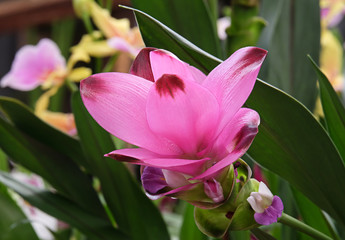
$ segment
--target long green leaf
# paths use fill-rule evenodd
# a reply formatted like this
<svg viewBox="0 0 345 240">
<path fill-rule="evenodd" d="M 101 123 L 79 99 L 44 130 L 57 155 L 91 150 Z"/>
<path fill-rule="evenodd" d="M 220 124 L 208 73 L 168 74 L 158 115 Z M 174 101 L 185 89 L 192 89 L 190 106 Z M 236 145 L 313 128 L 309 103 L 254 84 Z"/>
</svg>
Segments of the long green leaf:
<svg viewBox="0 0 345 240">
<path fill-rule="evenodd" d="M 206 240 L 209 238 L 201 232 L 196 225 L 196 224 L 194 220 L 194 206 L 188 203 L 187 202 L 185 209 L 183 221 L 180 232 L 180 236 L 179 239 L 182 240 L 191 240 L 189 239 L 198 240 Z"/>
<path fill-rule="evenodd" d="M 23 184 L 12 178 L 9 174 L 0 171 L 0 181 L 23 197 L 26 200 L 33 205 L 52 216 L 53 216 L 67 223 L 85 233 L 91 236 L 91 239 L 98 239 L 102 240 L 117 239 L 122 240 L 129 239 L 127 236 L 118 230 L 112 227 L 108 221 L 95 215 L 90 214 L 86 212 L 74 203 L 59 194 L 48 192 L 50 191 L 39 190 L 29 185 Z"/>
<path fill-rule="evenodd" d="M 345 188 L 345 182 L 340 180 L 345 178 L 345 168 L 336 148 L 323 128 L 306 108 L 295 100 L 277 89 L 259 81 L 255 86 L 245 105 L 255 110 L 260 114 L 261 122 L 259 128 L 259 132 L 248 152 L 250 156 L 265 167 L 283 177 L 322 209 L 326 211 L 336 219 L 345 223 L 345 209 L 341 207 L 342 203 L 341 198 L 345 196 L 339 189 Z M 336 195 L 339 196 L 337 198 L 331 197 Z"/>
<path fill-rule="evenodd" d="M 261 16 L 268 21 L 268 24 L 262 33 L 258 45 L 263 48 L 267 49 L 269 53 L 262 67 L 262 70 L 259 76 L 265 81 L 281 89 L 295 97 L 310 109 L 313 109 L 316 98 L 316 76 L 308 66 L 307 54 L 311 54 L 316 61 L 319 57 L 320 41 L 320 16 L 319 1 L 309 0 L 263 0 L 261 3 Z"/>
<path fill-rule="evenodd" d="M 345 164 L 345 111 L 344 107 L 335 91 L 327 78 L 320 70 L 314 61 L 309 57 L 313 65 L 314 69 L 317 74 L 320 88 L 320 95 L 323 111 L 325 115 L 326 125 L 327 125 L 327 129 L 342 158 Z"/>
<path fill-rule="evenodd" d="M 320 209 L 302 194 L 293 188 L 293 194 L 298 206 L 299 211 L 301 214 L 302 218 L 305 223 L 321 232 L 327 234 L 325 235 L 331 236 L 331 232 L 329 230 L 329 226 Z M 308 236 L 303 234 L 302 239 L 310 239 L 312 238 Z"/>
<path fill-rule="evenodd" d="M 153 17 L 160 20 L 162 23 L 181 35 L 202 49 L 211 54 L 216 56 L 221 57 L 220 42 L 217 34 L 216 23 L 212 21 L 211 10 L 207 8 L 204 0 L 187 0 L 189 1 L 181 0 L 132 0 L 131 2 L 133 7 L 149 14 Z"/>
<path fill-rule="evenodd" d="M 29 221 L 21 210 L 16 204 L 10 197 L 9 195 L 2 192 L 0 192 L 0 210 L 1 214 L 0 221 L 0 239 L 5 240 L 27 240 L 25 239 L 39 240 L 31 225 Z"/>
<path fill-rule="evenodd" d="M 136 17 L 139 24 L 140 30 L 146 46 L 154 46 L 168 50 L 173 52 L 178 55 L 181 60 L 188 62 L 202 71 L 206 73 L 217 65 L 220 60 L 202 50 L 157 20 L 153 18 L 149 15 L 141 11 L 132 8 L 126 7 L 128 9 L 132 10 L 136 12 Z"/>
<path fill-rule="evenodd" d="M 127 168 L 121 163 L 109 158 L 103 158 L 104 154 L 114 150 L 114 145 L 108 133 L 97 124 L 89 114 L 83 104 L 79 92 L 75 92 L 72 97 L 72 107 L 75 117 L 78 131 L 83 147 L 91 167 L 90 172 L 94 173 L 100 179 L 101 185 L 105 199 L 120 229 L 129 234 L 134 239 L 163 239 L 169 239 L 167 229 L 161 216 L 158 210 L 148 198 L 143 193 L 136 182 L 132 178 Z"/>
<path fill-rule="evenodd" d="M 105 213 L 96 193 L 92 187 L 91 181 L 79 168 L 72 160 L 65 156 L 58 153 L 48 146 L 46 146 L 22 133 L 0 117 L 0 146 L 9 157 L 16 162 L 46 179 L 53 187 L 85 208 L 85 210 L 93 212 L 100 216 L 105 216 Z"/>
<path fill-rule="evenodd" d="M 0 108 L 16 127 L 26 134 L 40 142 L 45 144 L 62 153 L 68 156 L 73 160 L 74 160 L 78 163 L 83 164 L 83 160 L 84 158 L 79 141 L 76 139 L 67 135 L 59 130 L 46 123 L 39 118 L 25 105 L 21 102 L 16 99 L 7 97 L 0 97 Z"/>
<path fill-rule="evenodd" d="M 345 169 L 342 161 L 333 143 L 323 128 L 306 108 L 293 98 L 281 91 L 259 80 L 258 80 L 253 90 L 251 95 L 247 101 L 246 106 L 256 110 L 261 116 L 261 124 L 259 128 L 259 133 L 248 152 L 255 160 L 268 169 L 284 178 L 322 209 L 328 212 L 332 217 L 345 224 L 345 209 L 341 200 L 345 198 L 345 192 L 338 189 L 345 189 L 345 182 L 341 180 L 345 178 Z M 156 32 L 168 31 L 166 26 L 162 26 L 159 22 L 137 11 L 136 16 L 142 20 L 141 25 L 142 36 L 147 37 L 153 34 L 157 39 L 145 42 L 148 46 L 160 48 L 167 48 L 179 57 L 189 53 L 185 50 L 183 52 L 180 48 L 192 50 L 191 43 L 185 42 L 171 41 L 169 47 L 164 40 L 166 36 L 155 35 Z M 212 70 L 212 66 L 218 64 L 214 58 L 208 59 L 214 63 L 203 65 L 203 69 Z M 195 65 L 196 63 L 203 64 L 190 57 L 188 63 Z M 202 59 L 209 57 L 205 55 L 199 57 Z"/>
</svg>

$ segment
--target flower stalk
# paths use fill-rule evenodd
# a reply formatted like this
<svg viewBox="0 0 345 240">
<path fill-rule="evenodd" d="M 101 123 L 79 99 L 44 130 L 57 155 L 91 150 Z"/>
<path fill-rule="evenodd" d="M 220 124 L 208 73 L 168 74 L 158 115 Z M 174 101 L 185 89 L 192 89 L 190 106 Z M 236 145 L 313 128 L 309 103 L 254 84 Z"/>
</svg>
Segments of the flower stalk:
<svg viewBox="0 0 345 240">
<path fill-rule="evenodd" d="M 304 223 L 292 217 L 287 214 L 283 213 L 281 218 L 277 220 L 279 221 L 278 222 L 296 229 L 314 238 L 314 239 L 325 240 L 332 240 L 332 238 L 319 231 Z"/>
</svg>

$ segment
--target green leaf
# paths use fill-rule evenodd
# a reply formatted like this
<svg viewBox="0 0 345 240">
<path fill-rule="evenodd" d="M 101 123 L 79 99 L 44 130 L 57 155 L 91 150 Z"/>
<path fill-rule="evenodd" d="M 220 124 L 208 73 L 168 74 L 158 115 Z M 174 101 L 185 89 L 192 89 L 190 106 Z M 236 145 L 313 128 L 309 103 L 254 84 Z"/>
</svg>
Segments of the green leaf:
<svg viewBox="0 0 345 240">
<path fill-rule="evenodd" d="M 244 106 L 254 109 L 260 114 L 261 122 L 259 128 L 259 132 L 248 152 L 250 156 L 265 167 L 283 177 L 322 209 L 326 211 L 336 219 L 341 222 L 345 223 L 345 210 L 341 199 L 345 196 L 345 192 L 339 191 L 339 189 L 345 189 L 345 182 L 340 180 L 345 178 L 345 169 L 341 158 L 333 143 L 323 128 L 316 120 L 312 114 L 301 104 L 286 94 L 258 80 L 253 91 Z"/>
<path fill-rule="evenodd" d="M 216 56 L 221 57 L 220 42 L 217 33 L 216 22 L 212 20 L 212 13 L 203 0 L 187 0 L 189 1 L 181 0 L 132 0 L 131 2 L 133 7 L 149 14 L 156 19 L 159 19 L 162 23 L 192 42 L 205 51 Z"/>
<path fill-rule="evenodd" d="M 79 141 L 69 136 L 46 123 L 40 119 L 25 105 L 19 101 L 13 98 L 5 97 L 0 97 L 0 108 L 11 121 L 15 127 L 36 140 L 49 146 L 55 150 L 70 157 L 73 160 L 80 164 L 84 163 L 84 158 Z"/>
<path fill-rule="evenodd" d="M 303 220 L 306 224 L 329 236 L 331 236 L 331 232 L 329 230 L 329 226 L 320 209 L 313 203 L 302 194 L 295 189 L 292 189 L 295 200 L 296 200 L 299 211 Z M 312 239 L 312 238 L 306 235 L 305 235 L 301 237 L 303 238 L 301 239 Z M 335 240 L 334 236 L 332 236 Z"/>
<path fill-rule="evenodd" d="M 39 190 L 32 186 L 21 183 L 14 179 L 9 174 L 0 171 L 0 181 L 23 197 L 26 201 L 52 216 L 57 218 L 79 229 L 79 230 L 92 237 L 91 239 L 100 239 L 104 240 L 115 239 L 124 240 L 129 238 L 118 230 L 112 227 L 108 221 L 95 215 L 89 214 L 74 203 L 62 196 L 58 194 L 43 190 Z"/>
<path fill-rule="evenodd" d="M 150 46 L 165 49 L 170 51 L 179 56 L 180 59 L 191 64 L 206 73 L 215 67 L 220 61 L 220 60 L 202 50 L 169 28 L 147 14 L 141 11 L 132 8 L 126 7 L 128 9 L 135 11 L 137 20 L 146 46 Z"/>
<path fill-rule="evenodd" d="M 260 78 L 292 95 L 312 110 L 316 99 L 316 76 L 308 66 L 307 54 L 309 54 L 318 61 L 320 45 L 320 16 L 319 1 L 309 0 L 300 1 L 290 0 L 285 1 L 269 0 L 263 0 L 261 3 L 261 16 L 269 22 L 267 26 L 263 31 L 258 46 L 266 49 L 269 53 L 262 67 Z"/>
<path fill-rule="evenodd" d="M 88 178 L 71 159 L 55 151 L 51 148 L 25 135 L 1 118 L 0 119 L 0 145 L 4 152 L 14 161 L 20 164 L 31 171 L 41 176 L 45 179 L 55 188 L 63 194 L 82 206 L 83 206 L 85 210 L 95 213 L 96 215 L 105 217 L 105 213 L 96 193 L 93 189 L 91 179 Z"/>
<path fill-rule="evenodd" d="M 345 164 L 345 110 L 343 105 L 334 89 L 327 78 L 321 71 L 311 57 L 309 58 L 313 65 L 314 69 L 317 74 L 320 88 L 320 96 L 323 110 L 325 117 L 327 128 L 329 134 L 337 148 Z"/>
<path fill-rule="evenodd" d="M 92 169 L 88 170 L 96 175 L 100 180 L 103 193 L 106 201 L 120 229 L 129 234 L 134 239 L 150 239 L 154 240 L 159 239 L 169 239 L 167 229 L 161 216 L 158 210 L 148 198 L 147 198 L 133 179 L 128 170 L 123 164 L 112 159 L 103 157 L 107 153 L 114 150 L 114 145 L 108 133 L 97 124 L 89 114 L 83 104 L 79 92 L 75 92 L 72 97 L 72 108 L 74 113 L 78 131 L 83 147 L 87 157 L 88 164 Z"/>
<path fill-rule="evenodd" d="M 206 240 L 209 238 L 201 232 L 196 225 L 194 219 L 194 206 L 188 203 L 187 202 L 185 209 L 183 221 L 181 228 L 180 235 L 180 240 L 191 240 L 189 239 L 198 240 Z"/>
<path fill-rule="evenodd" d="M 29 221 L 21 210 L 16 204 L 9 196 L 10 195 L 0 192 L 0 210 L 1 214 L 0 221 L 0 239 L 5 240 L 25 240 L 27 239 L 38 240 L 37 236 Z"/>
</svg>

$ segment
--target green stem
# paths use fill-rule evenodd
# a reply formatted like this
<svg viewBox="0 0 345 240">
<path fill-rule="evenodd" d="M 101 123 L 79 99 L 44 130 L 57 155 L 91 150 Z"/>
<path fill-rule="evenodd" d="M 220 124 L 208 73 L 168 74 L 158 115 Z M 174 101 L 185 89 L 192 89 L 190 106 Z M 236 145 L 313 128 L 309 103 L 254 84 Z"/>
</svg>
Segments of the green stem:
<svg viewBox="0 0 345 240">
<path fill-rule="evenodd" d="M 106 8 L 107 8 L 110 13 L 112 12 L 112 8 L 113 0 L 107 0 Z"/>
<path fill-rule="evenodd" d="M 296 219 L 284 213 L 283 213 L 281 218 L 278 221 L 283 224 L 286 225 L 287 225 L 300 231 L 314 238 L 314 239 L 325 240 L 331 240 L 333 239 L 323 233 Z"/>
<path fill-rule="evenodd" d="M 68 88 L 71 92 L 72 93 L 76 92 L 77 90 L 78 92 L 78 88 L 77 85 L 73 82 L 72 82 L 68 79 L 66 79 L 65 83 Z"/>
<path fill-rule="evenodd" d="M 103 69 L 102 72 L 108 72 L 112 71 L 114 65 L 119 55 L 120 54 L 116 53 L 112 56 L 111 56 L 106 65 Z"/>
<path fill-rule="evenodd" d="M 93 26 L 91 22 L 90 17 L 88 13 L 83 12 L 82 15 L 82 19 L 86 29 L 88 33 L 92 36 L 92 34 L 94 30 Z"/>
</svg>

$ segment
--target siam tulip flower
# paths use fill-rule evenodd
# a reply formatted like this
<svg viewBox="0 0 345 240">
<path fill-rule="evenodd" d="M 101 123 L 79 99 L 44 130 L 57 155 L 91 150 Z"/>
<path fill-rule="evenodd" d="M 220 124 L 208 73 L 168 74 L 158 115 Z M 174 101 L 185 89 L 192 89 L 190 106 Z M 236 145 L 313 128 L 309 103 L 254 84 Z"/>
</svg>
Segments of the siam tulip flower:
<svg viewBox="0 0 345 240">
<path fill-rule="evenodd" d="M 169 52 L 147 48 L 143 49 L 136 58 L 129 74 L 123 73 L 103 73 L 93 75 L 81 82 L 81 94 L 84 104 L 91 115 L 102 127 L 115 136 L 140 148 L 124 149 L 116 150 L 106 155 L 117 160 L 142 165 L 142 183 L 147 194 L 153 198 L 164 196 L 171 196 L 183 199 L 201 207 L 215 207 L 224 202 L 230 195 L 232 184 L 228 177 L 234 175 L 234 168 L 229 166 L 246 152 L 258 131 L 259 115 L 253 110 L 246 108 L 241 108 L 252 90 L 261 65 L 267 53 L 264 49 L 253 47 L 247 47 L 239 50 L 218 66 L 207 76 L 197 69 L 183 62 Z"/>
<path fill-rule="evenodd" d="M 277 222 L 278 218 L 282 216 L 283 209 L 283 205 L 282 201 L 278 196 L 274 196 L 268 188 L 263 182 L 260 182 L 258 192 L 252 192 L 247 199 L 250 205 L 256 213 L 254 214 L 254 218 L 256 222 L 262 225 L 268 225 Z"/>
<path fill-rule="evenodd" d="M 3 77 L 1 83 L 1 87 L 10 87 L 17 90 L 26 91 L 32 90 L 41 85 L 45 88 L 48 88 L 52 86 L 59 85 L 64 81 L 67 73 L 65 60 L 61 54 L 59 49 L 55 43 L 49 39 L 42 39 L 36 46 L 28 45 L 21 48 L 16 55 L 10 72 Z"/>
</svg>

